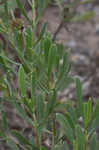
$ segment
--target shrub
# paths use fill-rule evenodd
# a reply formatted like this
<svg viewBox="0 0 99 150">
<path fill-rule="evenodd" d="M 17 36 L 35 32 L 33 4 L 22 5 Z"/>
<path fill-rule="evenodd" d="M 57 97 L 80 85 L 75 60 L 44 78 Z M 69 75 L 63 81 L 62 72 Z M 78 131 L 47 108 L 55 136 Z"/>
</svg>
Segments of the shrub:
<svg viewBox="0 0 99 150">
<path fill-rule="evenodd" d="M 24 127 L 21 132 L 17 130 L 9 129 L 8 125 L 5 111 L 2 104 L 1 113 L 2 119 L 0 127 L 0 136 L 1 140 L 6 141 L 10 149 L 15 150 L 46 150 L 47 148 L 43 143 L 43 136 L 50 137 L 51 144 L 50 144 L 49 148 L 53 150 L 71 150 L 69 149 L 78 150 L 95 150 L 99 146 L 96 138 L 96 134 L 95 129 L 99 122 L 98 115 L 99 117 L 99 99 L 93 109 L 92 107 L 92 100 L 89 98 L 88 102 L 83 102 L 82 95 L 82 90 L 80 80 L 77 78 L 75 79 L 69 75 L 71 68 L 71 62 L 69 58 L 69 49 L 65 51 L 63 44 L 55 43 L 55 38 L 57 34 L 57 30 L 55 33 L 53 37 L 52 37 L 51 33 L 46 32 L 47 23 L 44 23 L 40 31 L 40 33 L 37 39 L 34 38 L 37 24 L 40 19 L 43 9 L 46 5 L 44 4 L 42 7 L 43 2 L 39 0 L 40 6 L 39 14 L 37 19 L 36 12 L 35 2 L 36 1 L 32 0 L 31 6 L 33 11 L 33 21 L 29 18 L 20 0 L 16 0 L 17 7 L 20 8 L 21 12 L 25 17 L 29 24 L 23 32 L 23 22 L 22 18 L 14 18 L 13 22 L 11 23 L 12 31 L 9 31 L 9 20 L 6 20 L 8 22 L 6 24 L 1 20 L 0 30 L 7 40 L 8 44 L 7 49 L 12 49 L 13 53 L 15 53 L 15 57 L 10 58 L 9 53 L 8 53 L 2 49 L 0 57 L 0 61 L 2 72 L 0 83 L 0 88 L 4 95 L 0 98 L 3 103 L 6 102 L 11 104 L 16 110 L 17 115 L 21 118 L 27 122 L 32 131 L 31 137 L 27 138 L 23 135 Z M 58 92 L 63 90 L 69 86 L 73 81 L 76 85 L 77 105 L 76 105 L 71 101 L 62 101 L 58 99 Z M 69 22 L 73 20 L 79 20 L 83 18 L 76 15 L 72 15 L 69 10 L 71 7 L 75 8 L 80 0 L 76 0 L 67 7 L 66 11 L 68 11 L 68 16 L 63 17 L 62 23 Z M 63 15 L 64 12 L 63 5 L 62 1 L 57 1 Z M 6 0 L 5 4 L 6 18 L 8 19 L 8 4 Z M 6 53 L 9 55 L 6 57 Z M 14 56 L 14 54 L 11 55 Z"/>
</svg>

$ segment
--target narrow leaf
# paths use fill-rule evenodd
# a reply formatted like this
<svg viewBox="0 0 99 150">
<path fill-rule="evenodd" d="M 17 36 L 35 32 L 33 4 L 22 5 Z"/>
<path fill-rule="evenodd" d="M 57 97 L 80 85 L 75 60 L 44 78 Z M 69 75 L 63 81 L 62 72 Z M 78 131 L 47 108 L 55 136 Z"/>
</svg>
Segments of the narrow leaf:
<svg viewBox="0 0 99 150">
<path fill-rule="evenodd" d="M 34 126 L 34 123 L 33 122 L 24 111 L 19 105 L 14 98 L 12 102 L 13 105 L 16 109 L 16 113 L 30 124 L 33 126 Z"/>
<path fill-rule="evenodd" d="M 27 93 L 26 95 L 26 82 L 25 73 L 23 68 L 22 65 L 21 65 L 18 72 L 18 77 L 19 83 L 21 94 L 23 97 L 26 97 Z"/>
<path fill-rule="evenodd" d="M 26 139 L 22 134 L 15 130 L 14 130 L 10 133 L 15 137 L 16 137 L 18 141 L 22 144 L 31 145 L 31 142 L 30 144 L 29 140 Z"/>
<path fill-rule="evenodd" d="M 56 55 L 57 49 L 55 44 L 51 45 L 51 46 L 49 50 L 48 61 L 48 76 L 50 79 L 50 76 L 52 72 L 54 64 L 56 60 Z"/>
<path fill-rule="evenodd" d="M 71 127 L 71 128 L 75 128 L 75 122 L 72 117 L 69 113 L 68 111 L 66 114 L 65 112 L 65 115 Z"/>
<path fill-rule="evenodd" d="M 43 98 L 41 94 L 39 94 L 37 100 L 37 107 L 38 109 L 37 110 L 38 120 L 39 124 L 42 120 L 43 118 L 44 120 L 44 105 Z"/>
<path fill-rule="evenodd" d="M 79 79 L 77 77 L 76 82 L 76 92 L 78 104 L 77 108 L 78 106 L 78 110 L 81 116 L 83 116 L 83 108 L 82 95 L 82 87 Z"/>
<path fill-rule="evenodd" d="M 57 113 L 56 116 L 56 120 L 60 123 L 61 127 L 61 128 L 64 132 L 64 134 L 68 140 L 69 140 L 71 144 L 73 144 L 74 136 L 73 138 L 73 133 L 70 125 L 68 121 L 64 115 L 59 113 Z"/>
<path fill-rule="evenodd" d="M 94 133 L 91 138 L 90 141 L 89 148 L 90 146 L 89 150 L 96 150 L 96 133 Z"/>
<path fill-rule="evenodd" d="M 84 150 L 85 139 L 84 138 L 83 132 L 80 126 L 81 125 L 76 125 L 76 129 L 75 127 L 76 132 L 76 136 L 78 148 L 78 150 Z"/>
<path fill-rule="evenodd" d="M 94 109 L 91 120 L 94 120 L 98 115 L 99 117 L 99 101 L 98 99 Z"/>
<path fill-rule="evenodd" d="M 42 39 L 42 48 L 44 51 L 44 53 L 45 63 L 48 64 L 48 58 L 49 50 L 51 46 L 51 39 L 49 37 L 45 37 L 43 41 Z"/>
<path fill-rule="evenodd" d="M 35 110 L 35 97 L 36 99 L 35 95 L 36 81 L 36 73 L 34 72 L 32 73 L 31 74 L 31 84 L 30 82 L 31 90 L 31 95 L 32 103 L 31 103 L 33 111 Z"/>
<path fill-rule="evenodd" d="M 10 150 L 20 150 L 18 147 L 12 140 L 8 139 L 7 142 L 8 147 L 12 149 Z"/>
<path fill-rule="evenodd" d="M 48 95 L 48 99 L 47 108 L 47 112 L 46 110 L 47 113 L 45 114 L 48 114 L 52 112 L 54 108 L 56 101 L 56 91 L 52 90 L 54 91 L 51 91 Z"/>
<path fill-rule="evenodd" d="M 62 150 L 69 150 L 68 144 L 66 142 L 62 144 Z"/>
<path fill-rule="evenodd" d="M 84 125 L 86 130 L 88 126 L 88 112 L 87 114 L 88 110 L 87 103 L 85 103 L 84 106 Z"/>
<path fill-rule="evenodd" d="M 31 27 L 28 27 L 26 30 L 25 34 L 26 48 L 26 58 L 31 61 L 32 59 L 32 54 L 33 56 L 32 51 L 33 42 L 32 39 L 32 31 Z"/>
<path fill-rule="evenodd" d="M 6 116 L 5 112 L 2 111 L 1 116 L 2 114 L 2 127 L 6 132 L 8 129 L 8 125 Z"/>
<path fill-rule="evenodd" d="M 47 25 L 47 22 L 45 22 L 42 27 L 38 38 L 35 44 L 36 45 L 43 37 L 45 33 Z"/>
<path fill-rule="evenodd" d="M 92 100 L 90 98 L 88 101 L 88 105 L 87 103 L 88 107 L 87 105 L 88 109 L 88 120 L 92 119 L 91 118 L 92 106 Z"/>
<path fill-rule="evenodd" d="M 78 15 L 77 14 L 74 18 L 73 16 L 73 20 L 72 18 L 71 21 L 78 22 L 76 21 L 84 22 L 89 20 L 93 18 L 91 17 L 95 17 L 93 16 L 95 15 L 93 11 L 88 11 L 90 12 L 87 12 L 80 16 Z"/>
</svg>

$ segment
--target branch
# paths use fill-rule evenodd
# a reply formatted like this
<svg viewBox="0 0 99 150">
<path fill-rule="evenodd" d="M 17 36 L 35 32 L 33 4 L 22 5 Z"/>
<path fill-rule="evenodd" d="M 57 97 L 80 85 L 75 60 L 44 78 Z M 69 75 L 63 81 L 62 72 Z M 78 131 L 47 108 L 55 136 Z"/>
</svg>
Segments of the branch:
<svg viewBox="0 0 99 150">
<path fill-rule="evenodd" d="M 51 40 L 55 41 L 56 39 L 57 34 L 58 34 L 63 27 L 64 23 L 62 20 L 55 32 L 53 36 L 53 39 Z"/>
</svg>

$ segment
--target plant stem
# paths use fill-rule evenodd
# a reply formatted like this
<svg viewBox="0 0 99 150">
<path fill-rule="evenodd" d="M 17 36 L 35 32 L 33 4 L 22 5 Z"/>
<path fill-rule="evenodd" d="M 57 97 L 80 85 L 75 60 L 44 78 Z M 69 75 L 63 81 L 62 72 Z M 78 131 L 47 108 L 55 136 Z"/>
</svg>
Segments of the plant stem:
<svg viewBox="0 0 99 150">
<path fill-rule="evenodd" d="M 85 148 L 83 149 L 87 150 L 88 137 L 87 136 L 87 130 L 85 128 Z"/>
<path fill-rule="evenodd" d="M 36 22 L 36 11 L 35 4 L 35 0 L 32 0 L 32 8 L 33 12 L 32 10 L 33 14 L 33 25 L 35 28 Z"/>
<path fill-rule="evenodd" d="M 39 133 L 38 132 L 38 125 L 35 113 L 34 112 L 33 117 L 35 125 L 36 133 L 36 142 L 38 147 L 40 148 Z"/>
<path fill-rule="evenodd" d="M 55 142 L 56 134 L 56 130 L 55 117 L 53 113 L 52 122 L 53 133 L 53 137 L 51 138 L 53 138 L 52 149 L 54 149 Z"/>
</svg>

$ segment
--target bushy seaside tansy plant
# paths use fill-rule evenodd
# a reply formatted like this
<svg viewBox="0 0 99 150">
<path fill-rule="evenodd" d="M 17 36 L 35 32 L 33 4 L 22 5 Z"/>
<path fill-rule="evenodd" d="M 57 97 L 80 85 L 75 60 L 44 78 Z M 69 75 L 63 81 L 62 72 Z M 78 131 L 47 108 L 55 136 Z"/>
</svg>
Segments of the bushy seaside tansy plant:
<svg viewBox="0 0 99 150">
<path fill-rule="evenodd" d="M 0 123 L 0 142 L 6 142 L 10 150 L 79 150 L 99 150 L 99 143 L 95 129 L 99 124 L 99 99 L 94 107 L 92 104 L 92 100 L 90 97 L 87 102 L 84 102 L 82 96 L 82 87 L 79 78 L 73 78 L 69 73 L 71 69 L 70 53 L 70 49 L 65 50 L 64 45 L 60 43 L 56 43 L 55 40 L 58 33 L 62 27 L 65 23 L 67 24 L 76 21 L 85 21 L 89 19 L 93 16 L 93 12 L 87 12 L 80 16 L 76 13 L 76 10 L 80 5 L 89 3 L 91 0 L 82 1 L 78 0 L 74 0 L 66 4 L 61 0 L 52 1 L 36 0 L 27 0 L 31 8 L 33 15 L 33 20 L 30 19 L 27 13 L 21 0 L 11 1 L 7 0 L 0 4 L 2 8 L 1 11 L 5 12 L 5 19 L 0 18 L 0 39 L 1 41 L 0 52 L 0 114 L 1 118 Z M 54 35 L 46 31 L 47 24 L 45 21 L 42 25 L 39 35 L 35 39 L 37 27 L 44 10 L 49 4 L 58 6 L 60 10 L 61 22 Z M 31 135 L 27 138 L 24 134 L 25 128 L 23 123 L 23 129 L 20 131 L 16 129 L 11 129 L 8 124 L 8 120 L 6 111 L 4 106 L 6 103 L 11 105 L 12 107 L 16 109 L 16 114 L 23 120 L 27 123 L 31 131 Z M 77 98 L 76 102 L 69 100 L 62 101 L 58 97 L 58 92 L 60 92 L 67 88 L 71 83 L 75 83 L 75 90 Z M 27 20 L 28 24 L 25 28 L 24 26 L 24 19 L 20 17 L 14 15 L 14 7 L 19 8 L 22 15 Z M 47 146 L 44 139 L 51 139 Z M 10 7 L 11 3 L 14 3 L 11 11 Z"/>
</svg>

